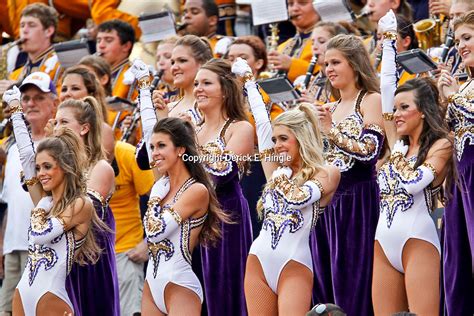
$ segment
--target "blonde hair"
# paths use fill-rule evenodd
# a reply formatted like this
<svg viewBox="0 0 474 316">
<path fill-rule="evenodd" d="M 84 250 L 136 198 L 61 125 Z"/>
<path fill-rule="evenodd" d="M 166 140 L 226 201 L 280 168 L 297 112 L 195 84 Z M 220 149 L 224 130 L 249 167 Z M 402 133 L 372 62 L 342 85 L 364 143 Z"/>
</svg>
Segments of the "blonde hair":
<svg viewBox="0 0 474 316">
<path fill-rule="evenodd" d="M 291 130 L 295 137 L 299 146 L 298 151 L 303 165 L 294 178 L 298 185 L 302 185 L 307 181 L 313 179 L 320 171 L 324 169 L 325 161 L 323 154 L 323 141 L 319 126 L 318 120 L 313 109 L 314 105 L 307 103 L 302 103 L 294 109 L 281 113 L 272 123 L 273 126 L 284 126 Z M 260 216 L 262 216 L 263 207 L 262 200 L 258 201 L 257 210 Z M 268 182 L 265 189 L 272 183 Z"/>
<path fill-rule="evenodd" d="M 76 100 L 70 99 L 63 102 L 59 105 L 58 109 L 64 109 L 68 108 L 73 110 L 75 118 L 80 124 L 89 124 L 89 130 L 85 138 L 84 142 L 88 160 L 88 167 L 95 165 L 100 160 L 104 159 L 105 155 L 102 145 L 102 124 L 103 120 L 102 113 L 100 106 L 96 99 L 90 95 L 82 100 Z"/>
<path fill-rule="evenodd" d="M 56 202 L 51 211 L 49 216 L 54 217 L 60 217 L 68 207 L 74 207 L 78 200 L 86 201 L 86 178 L 84 173 L 84 169 L 87 164 L 87 159 L 84 147 L 78 136 L 70 128 L 62 128 L 55 132 L 55 136 L 49 137 L 40 142 L 37 149 L 37 154 L 41 152 L 47 152 L 58 164 L 64 173 L 64 179 L 65 183 L 64 192 L 59 201 Z M 75 252 L 75 259 L 79 264 L 94 263 L 98 260 L 101 250 L 95 240 L 93 229 L 91 227 L 103 227 L 104 225 L 98 217 L 94 209 L 91 213 L 91 224 L 85 236 L 84 244 Z"/>
</svg>

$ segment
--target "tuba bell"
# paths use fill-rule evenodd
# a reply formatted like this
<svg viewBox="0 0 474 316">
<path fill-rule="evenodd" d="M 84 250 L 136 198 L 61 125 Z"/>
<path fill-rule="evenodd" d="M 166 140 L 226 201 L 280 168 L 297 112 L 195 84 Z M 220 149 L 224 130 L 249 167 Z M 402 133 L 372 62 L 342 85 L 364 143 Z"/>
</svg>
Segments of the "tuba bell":
<svg viewBox="0 0 474 316">
<path fill-rule="evenodd" d="M 442 36 L 442 32 L 443 22 L 440 17 L 431 17 L 433 18 L 424 19 L 417 22 L 413 24 L 414 31 L 419 43 L 419 47 L 426 52 L 429 48 L 438 47 L 443 43 Z"/>
</svg>

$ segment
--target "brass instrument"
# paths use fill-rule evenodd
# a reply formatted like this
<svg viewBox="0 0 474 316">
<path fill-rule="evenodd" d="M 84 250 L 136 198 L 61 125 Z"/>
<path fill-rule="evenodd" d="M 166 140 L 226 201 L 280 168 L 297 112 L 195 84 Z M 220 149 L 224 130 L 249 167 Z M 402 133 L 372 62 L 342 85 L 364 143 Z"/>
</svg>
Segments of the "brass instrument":
<svg viewBox="0 0 474 316">
<path fill-rule="evenodd" d="M 419 47 L 423 50 L 426 51 L 431 48 L 441 46 L 442 42 L 442 30 L 443 26 L 444 16 L 437 16 L 428 19 L 424 19 L 417 22 L 413 24 L 414 31 L 419 43 Z"/>
<path fill-rule="evenodd" d="M 267 37 L 267 53 L 271 51 L 276 51 L 278 47 L 279 36 L 278 35 L 279 31 L 278 27 L 278 23 L 271 23 L 270 25 L 269 23 L 270 31 L 270 36 Z M 276 69 L 272 69 L 272 67 L 268 66 L 269 70 L 261 73 L 260 74 L 259 78 L 264 79 L 275 77 L 278 73 Z"/>
<path fill-rule="evenodd" d="M 0 63 L 0 79 L 9 79 L 9 76 L 7 66 L 7 59 L 9 50 L 15 46 L 21 44 L 25 41 L 23 39 L 19 39 L 17 40 L 4 45 L 1 50 Z"/>
</svg>

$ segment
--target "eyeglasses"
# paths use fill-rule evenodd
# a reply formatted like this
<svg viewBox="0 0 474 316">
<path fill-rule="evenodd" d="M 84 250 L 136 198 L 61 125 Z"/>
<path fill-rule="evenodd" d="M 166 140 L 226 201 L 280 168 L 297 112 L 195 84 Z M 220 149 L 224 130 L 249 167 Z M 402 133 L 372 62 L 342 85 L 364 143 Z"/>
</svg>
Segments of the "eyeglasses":
<svg viewBox="0 0 474 316">
<path fill-rule="evenodd" d="M 31 100 L 33 100 L 34 103 L 38 103 L 42 102 L 46 99 L 46 95 L 42 94 L 39 94 L 32 97 L 31 97 L 27 95 L 23 95 L 21 98 L 21 102 L 25 104 L 29 102 Z"/>
</svg>

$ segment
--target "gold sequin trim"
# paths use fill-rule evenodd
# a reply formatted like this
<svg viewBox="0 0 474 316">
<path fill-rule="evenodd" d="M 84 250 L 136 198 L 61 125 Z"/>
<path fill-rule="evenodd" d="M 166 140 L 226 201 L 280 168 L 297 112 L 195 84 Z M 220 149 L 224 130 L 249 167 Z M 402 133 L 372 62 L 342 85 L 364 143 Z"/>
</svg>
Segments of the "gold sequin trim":
<svg viewBox="0 0 474 316">
<path fill-rule="evenodd" d="M 430 170 L 433 174 L 435 179 L 437 178 L 437 174 L 436 170 L 433 165 L 427 162 L 423 162 L 425 163 L 422 163 L 422 165 L 429 169 L 430 169 Z"/>
<path fill-rule="evenodd" d="M 18 105 L 14 106 L 10 106 L 10 110 L 11 114 L 18 113 L 23 113 L 23 109 L 20 103 Z"/>
<path fill-rule="evenodd" d="M 166 211 L 167 209 L 168 211 L 172 216 L 176 222 L 177 222 L 179 226 L 180 225 L 182 224 L 182 219 L 178 212 L 177 212 L 171 207 L 166 207 Z"/>
<path fill-rule="evenodd" d="M 264 150 L 263 149 L 260 153 L 259 151 L 259 157 L 261 161 L 263 161 L 273 156 L 275 152 L 274 149 L 275 148 L 269 148 Z"/>
<path fill-rule="evenodd" d="M 393 121 L 394 119 L 394 114 L 392 113 L 383 113 L 382 116 L 384 120 L 389 121 Z"/>
<path fill-rule="evenodd" d="M 397 40 L 397 33 L 392 31 L 388 31 L 383 33 L 383 39 L 384 39 L 395 40 L 393 41 Z"/>
</svg>

